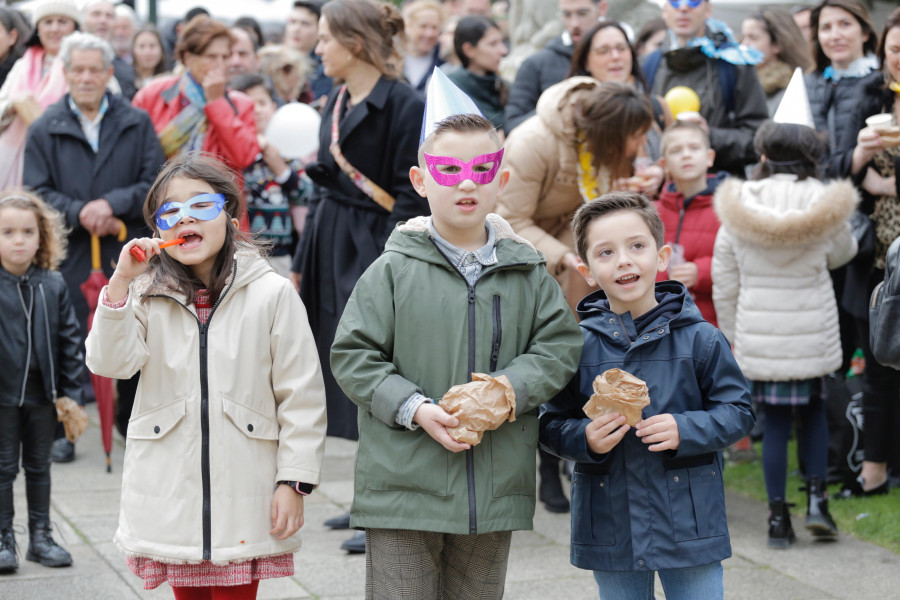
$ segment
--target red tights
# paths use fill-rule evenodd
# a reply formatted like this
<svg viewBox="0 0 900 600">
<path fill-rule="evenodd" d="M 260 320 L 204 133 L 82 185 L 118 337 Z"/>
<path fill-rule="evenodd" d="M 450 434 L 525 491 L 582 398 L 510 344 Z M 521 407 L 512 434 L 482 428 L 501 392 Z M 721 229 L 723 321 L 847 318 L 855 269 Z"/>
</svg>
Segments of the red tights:
<svg viewBox="0 0 900 600">
<path fill-rule="evenodd" d="M 248 584 L 235 586 L 195 587 L 172 587 L 174 594 L 176 600 L 255 600 L 257 596 L 257 589 L 259 584 L 259 580 L 255 580 Z"/>
</svg>

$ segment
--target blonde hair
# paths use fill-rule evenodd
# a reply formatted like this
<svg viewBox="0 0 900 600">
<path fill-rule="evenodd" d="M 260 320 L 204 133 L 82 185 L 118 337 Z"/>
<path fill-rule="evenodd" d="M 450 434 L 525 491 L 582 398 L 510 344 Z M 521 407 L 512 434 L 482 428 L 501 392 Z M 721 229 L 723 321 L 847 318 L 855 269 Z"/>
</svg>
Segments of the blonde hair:
<svg viewBox="0 0 900 600">
<path fill-rule="evenodd" d="M 50 270 L 56 270 L 61 262 L 65 259 L 68 241 L 67 236 L 69 231 L 65 226 L 61 214 L 56 210 L 47 204 L 37 195 L 20 188 L 10 188 L 0 193 L 0 209 L 13 208 L 32 212 L 37 219 L 39 236 L 39 247 L 32 262 L 39 268 Z"/>
</svg>

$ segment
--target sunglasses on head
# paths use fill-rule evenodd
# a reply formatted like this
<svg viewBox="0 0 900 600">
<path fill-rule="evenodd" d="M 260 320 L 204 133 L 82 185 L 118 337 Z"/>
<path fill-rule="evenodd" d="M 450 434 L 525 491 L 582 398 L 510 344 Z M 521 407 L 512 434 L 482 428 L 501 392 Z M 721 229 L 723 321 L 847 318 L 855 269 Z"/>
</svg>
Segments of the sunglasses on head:
<svg viewBox="0 0 900 600">
<path fill-rule="evenodd" d="M 427 153 L 423 153 L 428 170 L 437 184 L 444 186 L 454 186 L 467 179 L 471 179 L 476 184 L 486 184 L 492 182 L 499 170 L 503 154 L 503 148 L 494 153 L 484 154 L 476 157 L 467 162 L 453 157 L 441 156 L 434 156 Z"/>
<path fill-rule="evenodd" d="M 706 0 L 668 0 L 669 3 L 673 8 L 678 9 L 685 7 L 692 8 L 690 9 L 696 8 L 702 4 Z"/>
<path fill-rule="evenodd" d="M 190 217 L 199 220 L 207 221 L 215 219 L 223 210 L 225 203 L 225 195 L 208 193 L 195 196 L 186 202 L 166 202 L 155 212 L 155 222 L 160 230 L 167 230 L 173 227 L 181 220 L 186 217 Z"/>
</svg>

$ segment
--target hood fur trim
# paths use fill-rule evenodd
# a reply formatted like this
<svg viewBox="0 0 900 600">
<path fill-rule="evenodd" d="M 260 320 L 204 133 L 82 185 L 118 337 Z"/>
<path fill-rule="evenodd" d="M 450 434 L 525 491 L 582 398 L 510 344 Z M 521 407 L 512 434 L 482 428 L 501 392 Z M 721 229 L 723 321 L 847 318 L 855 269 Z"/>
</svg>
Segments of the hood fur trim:
<svg viewBox="0 0 900 600">
<path fill-rule="evenodd" d="M 495 213 L 489 213 L 486 218 L 493 228 L 496 240 L 509 239 L 513 241 L 527 246 L 536 252 L 537 251 L 533 244 L 524 238 L 516 234 L 508 222 L 499 215 Z M 425 216 L 416 217 L 398 225 L 397 230 L 403 232 L 429 232 L 429 217 Z"/>
<path fill-rule="evenodd" d="M 718 187 L 714 200 L 715 211 L 721 223 L 737 238 L 764 247 L 796 247 L 819 241 L 845 224 L 859 203 L 859 196 L 853 185 L 847 180 L 836 181 L 825 185 L 815 180 L 799 181 L 777 177 L 759 181 L 745 182 L 731 177 Z M 778 199 L 790 194 L 804 194 L 817 195 L 804 206 L 785 210 L 777 205 Z M 806 186 L 806 191 L 795 186 Z"/>
</svg>

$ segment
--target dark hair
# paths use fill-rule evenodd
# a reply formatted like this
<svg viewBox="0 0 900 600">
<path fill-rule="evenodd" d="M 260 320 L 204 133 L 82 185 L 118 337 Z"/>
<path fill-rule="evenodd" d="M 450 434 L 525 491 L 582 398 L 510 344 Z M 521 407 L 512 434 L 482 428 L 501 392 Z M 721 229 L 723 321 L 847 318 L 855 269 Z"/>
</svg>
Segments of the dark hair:
<svg viewBox="0 0 900 600">
<path fill-rule="evenodd" d="M 619 22 L 615 21 L 603 21 L 598 23 L 585 33 L 574 47 L 568 77 L 577 76 L 593 76 L 587 69 L 587 63 L 591 52 L 592 40 L 599 32 L 607 28 L 614 28 L 621 33 L 630 52 L 632 61 L 631 74 L 636 84 L 643 89 L 647 88 L 640 66 L 636 50 L 631 44 L 627 34 Z"/>
<path fill-rule="evenodd" d="M 24 44 L 26 48 L 30 48 L 36 46 L 43 48 L 43 44 L 40 40 L 37 25 L 36 23 L 34 27 L 31 31 L 30 36 Z M 78 21 L 74 21 L 75 25 L 73 31 L 80 31 L 80 25 Z"/>
<path fill-rule="evenodd" d="M 660 154 L 665 157 L 668 141 L 672 134 L 679 131 L 690 131 L 698 133 L 701 138 L 708 149 L 711 148 L 708 134 L 696 122 L 684 120 L 676 120 L 664 130 L 660 139 Z"/>
<path fill-rule="evenodd" d="M 453 39 L 454 49 L 461 62 L 462 68 L 467 68 L 470 62 L 468 58 L 462 50 L 464 44 L 468 43 L 475 47 L 489 29 L 500 29 L 494 21 L 487 17 L 479 15 L 468 15 L 461 18 L 457 23 Z"/>
<path fill-rule="evenodd" d="M 405 43 L 403 19 L 395 7 L 385 2 L 378 2 L 371 0 L 331 0 L 322 7 L 322 16 L 327 20 L 331 33 L 337 41 L 359 59 L 373 65 L 386 77 L 396 79 L 399 75 L 403 63 L 399 49 Z"/>
<path fill-rule="evenodd" d="M 762 179 L 778 173 L 797 175 L 800 181 L 809 177 L 818 178 L 819 163 L 828 150 L 828 143 L 824 134 L 804 125 L 781 123 L 767 120 L 760 127 L 754 137 L 754 148 L 758 155 L 765 155 L 765 161 L 758 164 L 753 173 L 752 179 Z"/>
<path fill-rule="evenodd" d="M 819 5 L 812 9 L 810 22 L 811 32 L 810 50 L 815 62 L 815 70 L 821 72 L 832 63 L 825 55 L 818 41 L 819 18 L 822 10 L 827 7 L 839 8 L 851 14 L 860 25 L 864 35 L 868 33 L 868 38 L 863 44 L 863 55 L 870 53 L 875 53 L 878 42 L 878 37 L 871 22 L 869 14 L 864 4 L 859 0 L 823 0 Z"/>
<path fill-rule="evenodd" d="M 23 54 L 27 42 L 32 32 L 24 18 L 17 10 L 0 5 L 0 24 L 8 33 L 15 30 L 18 35 L 16 43 L 10 48 L 9 55 L 17 59 Z"/>
<path fill-rule="evenodd" d="M 156 38 L 160 46 L 161 52 L 161 57 L 159 62 L 154 66 L 153 75 L 158 75 L 167 71 L 168 60 L 166 54 L 166 47 L 162 37 L 162 35 L 156 26 L 151 24 L 147 24 L 142 26 L 137 30 L 132 38 L 132 56 L 134 51 L 135 43 L 139 35 L 143 33 L 150 33 Z"/>
<path fill-rule="evenodd" d="M 277 102 L 274 93 L 264 77 L 255 73 L 244 73 L 237 75 L 230 80 L 228 84 L 228 88 L 244 93 L 248 90 L 257 87 L 262 87 L 266 90 L 273 102 Z"/>
<path fill-rule="evenodd" d="M 649 130 L 653 122 L 653 111 L 649 98 L 629 85 L 616 82 L 607 82 L 598 85 L 577 100 L 574 109 L 574 122 L 588 149 L 593 155 L 595 168 L 607 167 L 613 179 L 630 175 L 633 157 L 626 156 L 623 150 L 629 137 L 639 132 Z"/>
<path fill-rule="evenodd" d="M 892 11 L 885 21 L 881 36 L 877 47 L 876 54 L 882 67 L 886 69 L 885 63 L 886 57 L 886 49 L 885 47 L 887 34 L 892 29 L 900 26 L 900 7 Z"/>
<path fill-rule="evenodd" d="M 620 211 L 631 211 L 638 215 L 647 225 L 658 249 L 664 245 L 664 225 L 653 202 L 646 196 L 640 193 L 634 192 L 615 191 L 603 195 L 593 201 L 583 204 L 576 212 L 572 220 L 572 227 L 577 251 L 580 258 L 586 263 L 588 262 L 587 253 L 587 233 L 591 223 L 610 214 Z"/>
<path fill-rule="evenodd" d="M 488 133 L 500 148 L 501 144 L 499 137 L 491 121 L 480 115 L 474 114 L 457 114 L 448 117 L 437 123 L 434 129 L 423 142 L 418 153 L 419 166 L 424 166 L 424 152 L 430 152 L 435 142 L 440 135 L 450 132 L 461 133 Z"/>
<path fill-rule="evenodd" d="M 184 23 L 188 23 L 196 17 L 201 15 L 204 16 L 209 17 L 211 16 L 209 12 L 205 7 L 197 6 L 192 8 L 187 11 L 183 20 Z"/>
<path fill-rule="evenodd" d="M 304 0 L 296 0 L 293 4 L 292 8 L 297 9 L 305 9 L 314 14 L 317 19 L 321 17 L 322 11 L 321 3 L 312 1 Z"/>
<path fill-rule="evenodd" d="M 645 23 L 636 38 L 634 45 L 635 53 L 640 56 L 644 47 L 653 36 L 660 31 L 666 30 L 667 28 L 665 21 L 661 18 L 655 18 Z"/>
<path fill-rule="evenodd" d="M 233 42 L 232 36 L 227 26 L 204 15 L 199 15 L 190 20 L 182 31 L 176 47 L 175 53 L 179 60 L 184 64 L 184 55 L 188 53 L 196 55 L 202 55 L 213 41 L 218 38 L 223 38 L 227 40 L 230 48 Z"/>
<path fill-rule="evenodd" d="M 246 16 L 238 18 L 233 24 L 232 27 L 242 29 L 250 34 L 252 44 L 255 52 L 263 45 L 265 40 L 261 26 L 257 20 L 252 17 Z"/>
<path fill-rule="evenodd" d="M 800 67 L 804 72 L 809 70 L 813 65 L 809 47 L 805 41 L 801 32 L 790 13 L 780 8 L 769 8 L 758 11 L 747 18 L 760 22 L 772 42 L 780 47 L 776 57 L 793 69 Z"/>
<path fill-rule="evenodd" d="M 162 253 L 150 265 L 151 289 L 169 288 L 183 293 L 188 303 L 193 302 L 195 290 L 207 287 L 212 302 L 215 303 L 225 288 L 231 275 L 234 254 L 241 247 L 256 247 L 255 242 L 232 224 L 231 219 L 241 220 L 242 212 L 242 190 L 238 183 L 237 175 L 216 157 L 210 154 L 199 152 L 190 152 L 172 158 L 163 168 L 149 190 L 143 208 L 144 219 L 155 235 L 159 235 L 154 215 L 163 200 L 172 180 L 178 177 L 202 181 L 210 185 L 215 192 L 223 194 L 226 200 L 224 209 L 227 214 L 225 239 L 212 267 L 209 287 L 205 285 L 188 266 L 177 261 L 166 253 Z"/>
</svg>

